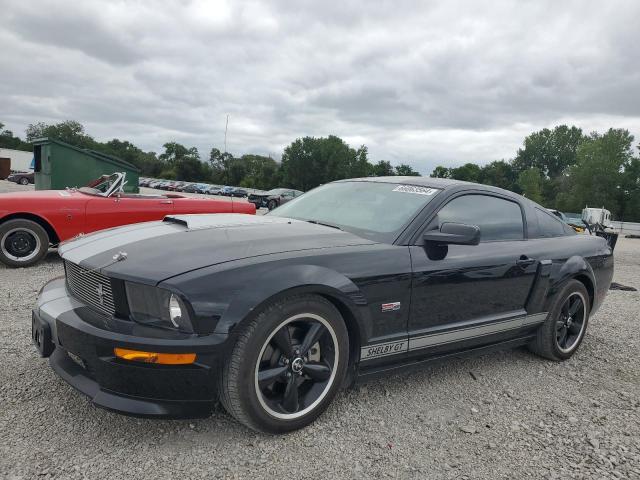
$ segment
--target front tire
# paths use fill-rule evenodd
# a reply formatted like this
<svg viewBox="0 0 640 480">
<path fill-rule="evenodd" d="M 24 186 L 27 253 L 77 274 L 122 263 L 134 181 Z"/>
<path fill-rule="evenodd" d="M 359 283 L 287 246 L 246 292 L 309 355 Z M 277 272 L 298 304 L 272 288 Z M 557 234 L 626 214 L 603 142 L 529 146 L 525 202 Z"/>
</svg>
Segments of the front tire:
<svg viewBox="0 0 640 480">
<path fill-rule="evenodd" d="M 269 210 L 269 211 L 274 210 L 278 205 L 276 200 L 274 199 L 271 200 L 270 199 L 267 206 Z"/>
<path fill-rule="evenodd" d="M 556 361 L 562 361 L 568 359 L 575 353 L 582 342 L 587 328 L 591 306 L 588 292 L 584 284 L 577 280 L 570 280 L 557 295 L 546 321 L 539 329 L 536 337 L 528 347 L 531 351 L 543 357 Z"/>
<path fill-rule="evenodd" d="M 20 177 L 19 183 L 24 186 L 28 185 L 30 183 L 28 179 L 26 177 L 22 177 L 21 179 Z"/>
<path fill-rule="evenodd" d="M 303 428 L 311 423 L 324 412 L 342 385 L 347 370 L 349 350 L 348 332 L 339 311 L 327 299 L 314 295 L 303 295 L 286 298 L 266 308 L 240 331 L 237 342 L 225 363 L 220 378 L 220 394 L 222 403 L 227 411 L 239 421 L 248 427 L 261 432 L 276 434 Z"/>
<path fill-rule="evenodd" d="M 37 223 L 33 221 L 25 219 L 13 219 L 0 224 L 0 261 L 11 267 L 25 267 L 30 266 L 40 261 L 46 254 L 48 250 L 50 241 L 47 233 L 43 227 Z"/>
</svg>

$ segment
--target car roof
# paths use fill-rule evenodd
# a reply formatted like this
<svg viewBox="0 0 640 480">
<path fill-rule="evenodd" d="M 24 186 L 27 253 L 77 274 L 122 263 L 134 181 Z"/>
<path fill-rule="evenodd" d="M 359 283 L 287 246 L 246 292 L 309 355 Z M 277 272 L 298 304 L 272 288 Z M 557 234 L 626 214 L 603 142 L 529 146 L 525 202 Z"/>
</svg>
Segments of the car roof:
<svg viewBox="0 0 640 480">
<path fill-rule="evenodd" d="M 452 179 L 429 177 L 407 176 L 387 176 L 385 177 L 365 177 L 350 179 L 339 180 L 333 183 L 346 182 L 352 182 L 356 181 L 361 182 L 386 183 L 417 186 L 433 188 L 444 190 L 458 189 L 465 190 L 465 188 L 481 190 L 492 192 L 504 195 L 520 201 L 535 203 L 524 197 L 508 190 L 489 185 Z"/>
<path fill-rule="evenodd" d="M 441 178 L 412 176 L 387 176 L 385 177 L 365 177 L 341 180 L 336 181 L 340 182 L 358 181 L 384 183 L 402 184 L 429 187 L 444 189 L 463 184 L 476 185 L 472 183 L 458 180 Z"/>
</svg>

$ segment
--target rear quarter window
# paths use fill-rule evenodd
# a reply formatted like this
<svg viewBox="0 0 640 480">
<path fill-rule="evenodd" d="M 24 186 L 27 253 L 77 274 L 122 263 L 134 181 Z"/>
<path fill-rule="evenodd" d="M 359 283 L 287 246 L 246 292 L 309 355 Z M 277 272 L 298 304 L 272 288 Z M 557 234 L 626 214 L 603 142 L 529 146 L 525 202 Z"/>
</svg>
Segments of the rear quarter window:
<svg viewBox="0 0 640 480">
<path fill-rule="evenodd" d="M 540 237 L 547 238 L 569 235 L 572 230 L 571 228 L 552 214 L 537 208 L 535 210 L 539 228 Z"/>
</svg>

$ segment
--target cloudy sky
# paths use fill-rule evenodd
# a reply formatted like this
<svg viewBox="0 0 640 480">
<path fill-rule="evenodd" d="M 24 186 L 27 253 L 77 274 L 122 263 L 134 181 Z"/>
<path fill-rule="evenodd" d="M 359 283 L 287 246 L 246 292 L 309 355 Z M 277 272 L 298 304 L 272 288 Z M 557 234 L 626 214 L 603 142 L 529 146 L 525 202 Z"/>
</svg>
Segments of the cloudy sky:
<svg viewBox="0 0 640 480">
<path fill-rule="evenodd" d="M 461 2 L 391 1 L 180 1 L 0 0 L 0 121 L 21 136 L 29 123 L 77 119 L 98 140 L 128 139 L 147 150 L 160 151 L 162 144 L 172 139 L 198 148 L 204 157 L 213 145 L 222 149 L 226 114 L 230 115 L 228 143 L 229 152 L 281 155 L 283 147 L 299 136 L 337 134 L 353 146 L 368 145 L 372 162 L 385 158 L 395 164 L 405 162 L 427 175 L 438 163 L 451 166 L 473 161 L 480 163 L 513 156 L 525 135 L 536 129 L 572 122 L 588 131 L 617 127 L 628 128 L 638 138 L 640 129 L 640 1 Z"/>
</svg>

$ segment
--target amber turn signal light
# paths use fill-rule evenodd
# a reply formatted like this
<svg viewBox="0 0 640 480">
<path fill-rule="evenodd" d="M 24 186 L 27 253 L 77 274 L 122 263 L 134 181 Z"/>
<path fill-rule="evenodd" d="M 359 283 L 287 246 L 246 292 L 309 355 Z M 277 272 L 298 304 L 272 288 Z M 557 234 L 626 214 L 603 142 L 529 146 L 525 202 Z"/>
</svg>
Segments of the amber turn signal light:
<svg viewBox="0 0 640 480">
<path fill-rule="evenodd" d="M 115 347 L 114 352 L 116 357 L 126 360 L 147 363 L 174 365 L 178 365 L 191 364 L 195 362 L 196 357 L 196 353 L 178 353 L 180 354 L 151 352 L 139 351 Z"/>
</svg>

